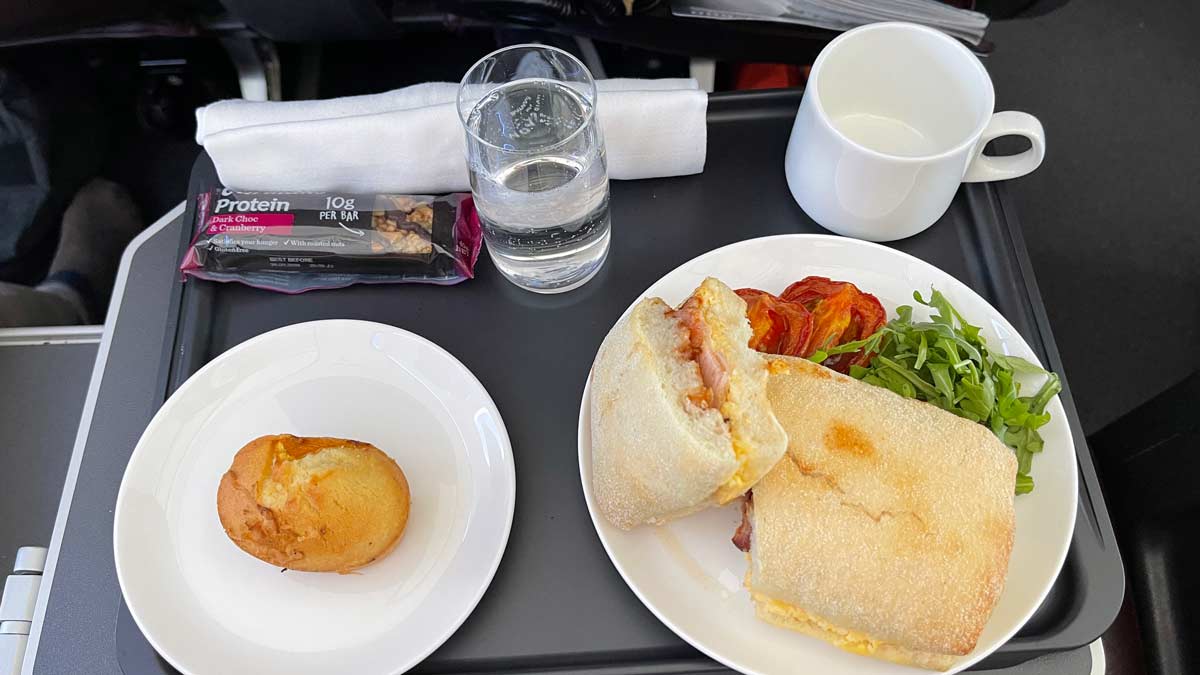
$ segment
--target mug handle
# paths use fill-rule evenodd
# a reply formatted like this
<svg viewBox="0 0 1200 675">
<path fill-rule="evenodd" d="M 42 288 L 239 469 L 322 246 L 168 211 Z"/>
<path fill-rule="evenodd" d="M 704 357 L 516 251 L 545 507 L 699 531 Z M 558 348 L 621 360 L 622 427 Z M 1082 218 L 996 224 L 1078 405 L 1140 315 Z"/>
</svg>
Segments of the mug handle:
<svg viewBox="0 0 1200 675">
<path fill-rule="evenodd" d="M 1011 179 L 1026 175 L 1036 169 L 1042 163 L 1045 152 L 1045 144 L 1043 127 L 1037 118 L 1027 113 L 1015 111 L 1003 111 L 995 113 L 981 135 L 976 155 L 969 165 L 963 178 L 963 182 L 979 182 Z M 996 138 L 1008 135 L 1016 135 L 1028 138 L 1032 146 L 1027 150 L 1019 154 L 1008 156 L 988 156 L 983 154 L 983 149 L 987 143 Z"/>
</svg>

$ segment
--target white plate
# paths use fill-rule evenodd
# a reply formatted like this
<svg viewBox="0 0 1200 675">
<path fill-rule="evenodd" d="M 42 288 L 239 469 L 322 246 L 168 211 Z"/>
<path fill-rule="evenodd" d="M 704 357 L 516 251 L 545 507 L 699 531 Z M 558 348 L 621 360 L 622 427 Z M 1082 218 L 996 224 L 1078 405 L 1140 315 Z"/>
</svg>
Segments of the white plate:
<svg viewBox="0 0 1200 675">
<path fill-rule="evenodd" d="M 614 565 L 643 603 L 680 637 L 726 666 L 757 675 L 804 673 L 873 675 L 888 673 L 914 673 L 914 669 L 848 653 L 824 642 L 758 621 L 742 582 L 747 564 L 744 555 L 729 542 L 741 515 L 737 503 L 688 517 L 659 528 L 641 527 L 626 533 L 609 524 L 596 510 L 592 488 L 588 403 L 590 376 L 582 398 L 578 435 L 581 478 L 593 523 Z M 716 277 L 733 288 L 752 287 L 779 294 L 791 282 L 812 274 L 852 282 L 879 298 L 892 317 L 897 304 L 911 304 L 914 289 L 926 294 L 932 284 L 971 322 L 981 324 L 990 348 L 1036 361 L 1036 356 L 1005 318 L 964 284 L 925 262 L 884 246 L 835 236 L 796 234 L 756 239 L 725 246 L 684 264 L 647 289 L 642 297 L 657 296 L 674 305 L 682 301 L 707 276 Z M 1031 616 L 1049 591 L 1064 562 L 1074 526 L 1078 488 L 1074 447 L 1063 408 L 1057 397 L 1048 406 L 1052 419 L 1042 430 L 1045 451 L 1035 458 L 1032 473 L 1037 485 L 1033 493 L 1016 497 L 1016 532 L 1006 586 L 975 650 L 957 664 L 954 673 L 977 662 L 1008 640 Z"/>
<path fill-rule="evenodd" d="M 117 498 L 114 529 L 115 563 L 123 595 L 135 621 L 157 651 L 183 673 L 402 673 L 421 661 L 451 635 L 475 607 L 494 575 L 507 541 L 514 510 L 515 474 L 509 440 L 498 410 L 478 380 L 448 352 L 415 334 L 375 322 L 339 320 L 298 324 L 263 334 L 230 349 L 194 374 L 157 412 L 132 454 Z M 215 510 L 217 485 L 239 447 L 260 435 L 279 434 L 344 437 L 372 443 L 393 457 L 405 472 L 412 491 L 411 515 L 402 541 L 387 557 L 352 574 L 284 572 L 241 551 L 225 536 Z"/>
</svg>

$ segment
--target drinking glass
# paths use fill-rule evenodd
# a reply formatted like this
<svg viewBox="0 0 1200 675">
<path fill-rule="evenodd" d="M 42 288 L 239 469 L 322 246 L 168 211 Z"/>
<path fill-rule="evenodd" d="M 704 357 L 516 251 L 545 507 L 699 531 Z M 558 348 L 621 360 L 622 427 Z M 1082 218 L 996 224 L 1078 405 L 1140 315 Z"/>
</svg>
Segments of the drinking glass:
<svg viewBox="0 0 1200 675">
<path fill-rule="evenodd" d="M 461 82 L 456 103 L 465 131 L 470 184 L 483 227 L 484 238 L 495 266 L 514 284 L 536 293 L 558 293 L 579 287 L 594 276 L 606 260 L 610 239 L 609 190 L 604 143 L 596 117 L 596 84 L 585 66 L 571 54 L 553 47 L 529 44 L 504 48 L 487 55 L 470 68 Z"/>
</svg>

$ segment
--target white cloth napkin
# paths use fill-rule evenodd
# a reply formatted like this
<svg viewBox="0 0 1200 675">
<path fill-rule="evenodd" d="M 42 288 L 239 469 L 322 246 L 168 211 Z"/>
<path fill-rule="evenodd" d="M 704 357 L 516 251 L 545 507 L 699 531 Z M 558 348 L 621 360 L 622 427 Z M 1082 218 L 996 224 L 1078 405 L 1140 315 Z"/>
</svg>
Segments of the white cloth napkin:
<svg viewBox="0 0 1200 675">
<path fill-rule="evenodd" d="M 435 193 L 470 190 L 465 158 L 465 136 L 456 107 L 457 83 L 425 83 L 379 94 L 315 101 L 274 102 L 222 101 L 197 109 L 197 142 L 206 148 L 224 185 L 233 189 L 277 191 L 293 190 L 422 193 Z M 605 138 L 609 176 L 615 179 L 635 179 L 693 174 L 703 171 L 706 149 L 706 95 L 692 79 L 613 79 L 597 81 L 597 116 Z"/>
</svg>

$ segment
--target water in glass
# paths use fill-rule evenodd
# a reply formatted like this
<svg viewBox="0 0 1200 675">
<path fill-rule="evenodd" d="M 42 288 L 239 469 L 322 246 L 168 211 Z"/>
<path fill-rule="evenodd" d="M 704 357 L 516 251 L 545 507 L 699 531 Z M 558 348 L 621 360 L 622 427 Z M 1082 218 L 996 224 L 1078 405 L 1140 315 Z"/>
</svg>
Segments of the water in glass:
<svg viewBox="0 0 1200 675">
<path fill-rule="evenodd" d="M 604 146 L 592 113 L 592 103 L 569 84 L 543 78 L 530 78 L 499 85 L 476 103 L 465 120 L 469 131 L 492 148 L 488 158 L 475 157 L 469 162 L 471 184 L 493 262 L 503 273 L 519 285 L 539 292 L 560 292 L 582 285 L 600 269 L 607 255 L 610 237 L 609 195 Z"/>
</svg>

